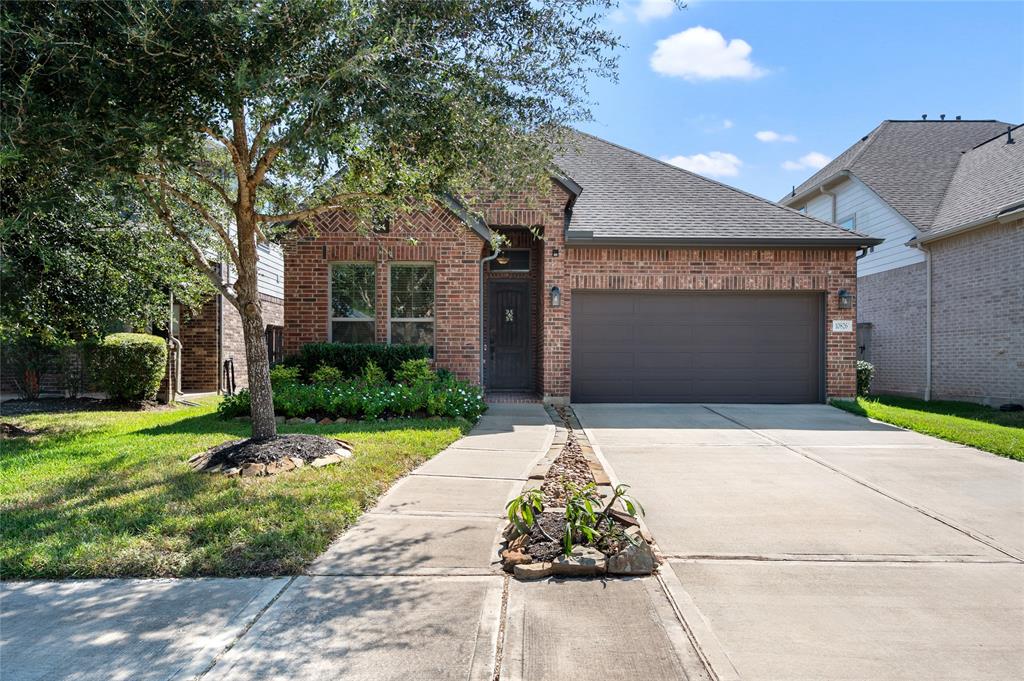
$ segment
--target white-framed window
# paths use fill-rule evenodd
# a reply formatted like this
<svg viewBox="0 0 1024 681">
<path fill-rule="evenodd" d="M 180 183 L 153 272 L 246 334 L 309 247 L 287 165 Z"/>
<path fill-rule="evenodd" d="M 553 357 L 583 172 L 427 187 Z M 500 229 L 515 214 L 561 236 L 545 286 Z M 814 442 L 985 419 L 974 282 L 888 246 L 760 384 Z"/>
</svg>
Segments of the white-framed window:
<svg viewBox="0 0 1024 681">
<path fill-rule="evenodd" d="M 372 263 L 349 262 L 332 264 L 330 279 L 330 333 L 331 341 L 337 343 L 375 343 L 376 301 L 376 266 Z"/>
<path fill-rule="evenodd" d="M 434 346 L 434 313 L 435 269 L 432 263 L 393 263 L 390 267 L 389 298 L 389 341 L 393 344 L 405 344 Z"/>
<path fill-rule="evenodd" d="M 855 229 L 856 225 L 856 212 L 843 218 L 837 221 L 837 224 L 844 229 L 849 230 Z"/>
</svg>

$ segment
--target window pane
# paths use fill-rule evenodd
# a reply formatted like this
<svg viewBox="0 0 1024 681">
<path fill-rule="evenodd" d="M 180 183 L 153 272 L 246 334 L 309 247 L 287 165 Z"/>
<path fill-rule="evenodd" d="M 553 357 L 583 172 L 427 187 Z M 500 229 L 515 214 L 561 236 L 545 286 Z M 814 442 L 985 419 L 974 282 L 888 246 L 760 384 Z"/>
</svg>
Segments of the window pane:
<svg viewBox="0 0 1024 681">
<path fill-rule="evenodd" d="M 433 346 L 433 322 L 392 322 L 391 327 L 391 343 L 396 344 L 421 345 Z"/>
<path fill-rule="evenodd" d="M 371 264 L 337 264 L 332 266 L 332 317 L 337 318 L 372 319 L 375 317 L 375 266 Z"/>
<path fill-rule="evenodd" d="M 332 324 L 332 342 L 339 343 L 375 343 L 374 332 L 375 325 L 374 322 L 364 322 L 334 321 Z"/>
<path fill-rule="evenodd" d="M 434 314 L 434 268 L 430 265 L 393 265 L 391 269 L 391 318 L 432 318 Z"/>
</svg>

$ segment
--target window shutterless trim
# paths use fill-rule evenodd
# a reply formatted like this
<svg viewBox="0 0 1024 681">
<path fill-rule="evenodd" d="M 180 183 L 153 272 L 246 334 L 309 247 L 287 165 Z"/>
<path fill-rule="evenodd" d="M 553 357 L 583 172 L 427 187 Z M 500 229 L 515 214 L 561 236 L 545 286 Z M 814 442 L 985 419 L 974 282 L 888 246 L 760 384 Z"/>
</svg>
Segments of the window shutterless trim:
<svg viewBox="0 0 1024 681">
<path fill-rule="evenodd" d="M 333 322 L 371 323 L 373 327 L 373 338 L 372 342 L 376 342 L 376 323 L 378 316 L 376 312 L 376 302 L 377 278 L 376 263 L 368 261 L 334 261 L 329 263 L 327 274 L 328 278 L 327 317 L 327 335 L 330 342 L 335 342 L 333 334 Z M 373 275 L 373 293 L 374 317 L 368 318 L 334 317 L 333 294 L 334 281 L 333 273 L 335 266 L 345 266 L 347 265 L 365 266 L 371 268 Z"/>
<path fill-rule="evenodd" d="M 434 298 L 434 304 L 436 308 L 436 278 L 437 270 L 435 262 L 425 261 L 394 261 L 388 263 L 387 290 L 387 344 L 392 344 L 392 323 L 399 322 L 409 322 L 432 323 L 432 346 L 436 344 L 436 312 L 434 317 L 396 318 L 391 317 L 392 297 L 392 275 L 394 267 L 430 267 L 432 271 L 432 278 Z"/>
</svg>

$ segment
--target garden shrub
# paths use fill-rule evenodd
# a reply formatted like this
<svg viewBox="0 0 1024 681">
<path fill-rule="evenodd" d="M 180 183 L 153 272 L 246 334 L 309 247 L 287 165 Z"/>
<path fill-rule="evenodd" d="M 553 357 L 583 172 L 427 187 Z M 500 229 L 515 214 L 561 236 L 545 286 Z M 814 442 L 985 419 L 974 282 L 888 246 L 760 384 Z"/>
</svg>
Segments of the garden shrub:
<svg viewBox="0 0 1024 681">
<path fill-rule="evenodd" d="M 422 382 L 429 383 L 437 382 L 438 376 L 430 366 L 430 362 L 426 359 L 417 359 L 404 361 L 395 373 L 395 383 L 412 386 Z"/>
<path fill-rule="evenodd" d="M 857 361 L 856 378 L 856 383 L 857 395 L 865 397 L 869 395 L 871 382 L 873 377 L 874 367 L 871 363 L 861 360 Z"/>
<path fill-rule="evenodd" d="M 288 384 L 292 384 L 300 382 L 300 375 L 301 371 L 299 367 L 286 366 L 278 364 L 270 369 L 270 379 L 273 390 Z"/>
<path fill-rule="evenodd" d="M 377 365 L 373 360 L 368 361 L 363 370 L 361 376 L 362 381 L 365 385 L 373 387 L 378 387 L 386 385 L 388 381 L 387 376 L 382 368 Z"/>
<path fill-rule="evenodd" d="M 359 377 L 368 361 L 372 361 L 383 370 L 388 380 L 395 380 L 395 373 L 406 360 L 425 359 L 430 358 L 430 347 L 417 345 L 357 344 L 322 343 L 311 343 L 302 346 L 298 354 L 287 356 L 284 361 L 285 365 L 299 368 L 303 379 L 309 380 L 317 369 L 323 365 L 334 367 L 340 370 L 345 379 Z"/>
<path fill-rule="evenodd" d="M 166 373 L 167 363 L 167 349 L 164 339 L 147 334 L 117 333 L 106 336 L 93 351 L 93 366 L 98 386 L 114 400 L 133 401 L 150 400 L 154 398 Z"/>
<path fill-rule="evenodd" d="M 320 384 L 329 385 L 341 383 L 344 378 L 340 369 L 329 365 L 323 364 L 311 375 L 310 379 L 313 384 Z"/>
<path fill-rule="evenodd" d="M 316 384 L 288 383 L 274 389 L 274 406 L 276 415 L 290 418 L 295 417 L 373 419 L 389 416 L 422 416 L 461 417 L 472 421 L 479 417 L 486 409 L 481 390 L 464 381 L 449 378 L 432 382 L 420 381 L 411 386 L 385 383 L 371 384 L 361 379 L 332 384 Z M 249 391 L 243 390 L 236 395 L 225 397 L 218 408 L 219 415 L 223 418 L 248 415 L 250 406 Z"/>
</svg>

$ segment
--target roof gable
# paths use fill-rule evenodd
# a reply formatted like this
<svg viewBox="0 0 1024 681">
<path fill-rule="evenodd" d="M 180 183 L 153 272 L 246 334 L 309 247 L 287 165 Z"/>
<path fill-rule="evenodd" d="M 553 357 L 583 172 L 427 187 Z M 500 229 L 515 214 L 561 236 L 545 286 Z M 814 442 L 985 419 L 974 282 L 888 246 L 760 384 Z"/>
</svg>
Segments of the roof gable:
<svg viewBox="0 0 1024 681">
<path fill-rule="evenodd" d="M 566 150 L 556 156 L 557 167 L 582 188 L 573 206 L 568 237 L 620 242 L 683 241 L 696 243 L 823 242 L 847 245 L 869 245 L 878 241 L 802 214 L 798 212 L 585 133 L 572 131 Z"/>
<path fill-rule="evenodd" d="M 903 121 L 887 120 L 795 189 L 792 195 L 783 199 L 783 203 L 792 203 L 794 197 L 813 189 L 840 173 L 848 171 L 869 187 L 894 209 L 919 229 L 926 230 L 932 227 L 947 189 L 959 163 L 962 153 L 1006 130 L 1007 124 L 995 120 L 975 121 Z"/>
</svg>

